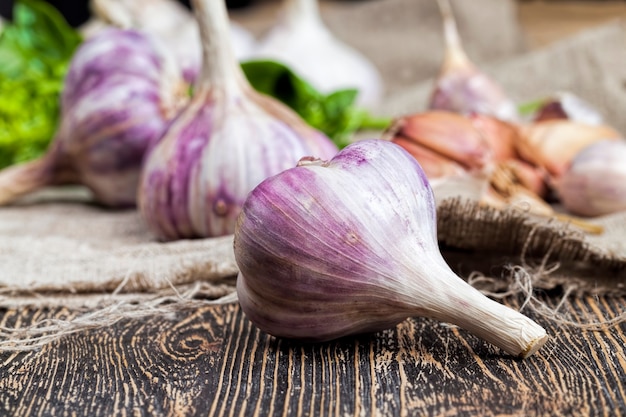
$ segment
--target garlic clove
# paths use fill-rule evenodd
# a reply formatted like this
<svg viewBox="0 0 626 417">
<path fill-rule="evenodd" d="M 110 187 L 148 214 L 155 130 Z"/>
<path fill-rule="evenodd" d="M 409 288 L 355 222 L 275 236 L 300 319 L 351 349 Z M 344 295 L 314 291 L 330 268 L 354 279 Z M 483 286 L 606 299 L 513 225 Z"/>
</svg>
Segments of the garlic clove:
<svg viewBox="0 0 626 417">
<path fill-rule="evenodd" d="M 474 127 L 471 121 L 463 115 L 446 111 L 428 111 L 398 118 L 387 133 L 392 138 L 402 138 L 420 145 L 462 166 L 466 169 L 482 169 L 493 159 L 493 152 L 487 141 Z"/>
<path fill-rule="evenodd" d="M 429 180 L 454 176 L 461 176 L 469 174 L 464 167 L 457 163 L 433 151 L 417 142 L 408 139 L 403 137 L 395 137 L 392 142 L 402 147 L 412 155 L 420 164 Z"/>
<path fill-rule="evenodd" d="M 519 141 L 519 134 L 517 126 L 515 124 L 484 114 L 472 113 L 467 116 L 474 127 L 488 144 L 492 151 L 494 161 L 501 162 L 517 158 L 517 154 L 515 146 L 516 142 Z"/>
<path fill-rule="evenodd" d="M 525 162 L 519 159 L 510 159 L 500 163 L 500 167 L 510 171 L 514 181 L 522 187 L 542 198 L 547 196 L 548 192 L 548 180 L 547 173 L 542 169 Z"/>
<path fill-rule="evenodd" d="M 470 61 L 462 47 L 455 20 L 448 0 L 437 0 L 443 20 L 444 28 L 445 51 L 444 60 L 429 103 L 429 108 L 435 110 L 446 110 L 465 114 L 474 113 L 491 115 L 503 120 L 514 121 L 519 120 L 519 115 L 513 101 L 508 98 L 501 87 L 492 79 L 480 70 Z"/>
<path fill-rule="evenodd" d="M 143 218 L 150 229 L 160 240 L 218 236 L 233 233 L 236 220 L 248 192 L 264 179 L 293 166 L 304 156 L 332 157 L 338 150 L 327 137 L 306 125 L 295 113 L 274 99 L 256 93 L 248 83 L 228 41 L 229 22 L 224 0 L 193 0 L 192 4 L 199 24 L 203 50 L 203 65 L 192 99 L 178 117 L 172 122 L 159 142 L 148 155 L 145 161 L 138 191 L 139 208 Z"/>
<path fill-rule="evenodd" d="M 575 155 L 584 148 L 593 143 L 604 140 L 615 140 L 622 137 L 617 131 L 607 125 L 589 125 L 568 120 L 547 120 L 526 125 L 520 128 L 520 139 L 517 143 L 517 150 L 522 159 L 547 170 L 550 175 L 558 177 L 564 172 Z"/>
<path fill-rule="evenodd" d="M 583 216 L 600 216 L 626 210 L 626 143 L 623 139 L 616 141 L 602 141 L 589 145 L 576 154 L 568 167 L 556 182 L 557 193 L 563 205 L 569 212 Z"/>
<path fill-rule="evenodd" d="M 347 146 L 330 161 L 305 159 L 297 166 L 267 179 L 250 192 L 237 222 L 234 244 L 235 256 L 240 272 L 237 281 L 238 298 L 244 313 L 260 329 L 275 336 L 316 341 L 328 340 L 352 334 L 377 331 L 393 326 L 410 316 L 424 316 L 456 324 L 515 356 L 527 357 L 539 349 L 548 339 L 544 329 L 520 313 L 487 298 L 452 272 L 443 259 L 437 245 L 435 200 L 428 181 L 416 160 L 399 146 L 384 140 L 364 140 Z"/>
<path fill-rule="evenodd" d="M 324 24 L 321 18 L 317 0 L 283 0 L 281 14 L 273 28 L 259 41 L 257 49 L 253 52 L 253 57 L 259 59 L 270 59 L 282 62 L 321 92 L 327 94 L 340 89 L 353 88 L 358 89 L 357 104 L 372 108 L 380 101 L 383 93 L 383 81 L 376 67 L 361 53 L 337 39 Z"/>
<path fill-rule="evenodd" d="M 545 100 L 534 116 L 534 121 L 541 121 L 557 119 L 566 119 L 590 125 L 599 125 L 603 123 L 603 117 L 601 113 L 589 103 L 572 93 L 568 92 L 559 92 Z"/>
<path fill-rule="evenodd" d="M 181 77 L 177 67 L 154 38 L 133 30 L 121 30 L 108 28 L 83 43 L 72 58 L 66 77 L 61 97 L 61 117 L 60 126 L 45 156 L 38 160 L 8 168 L 0 172 L 0 204 L 6 204 L 43 186 L 72 183 L 86 185 L 99 203 L 112 207 L 131 206 L 135 204 L 140 167 L 147 149 L 159 139 L 169 121 L 177 112 L 184 100 Z"/>
</svg>

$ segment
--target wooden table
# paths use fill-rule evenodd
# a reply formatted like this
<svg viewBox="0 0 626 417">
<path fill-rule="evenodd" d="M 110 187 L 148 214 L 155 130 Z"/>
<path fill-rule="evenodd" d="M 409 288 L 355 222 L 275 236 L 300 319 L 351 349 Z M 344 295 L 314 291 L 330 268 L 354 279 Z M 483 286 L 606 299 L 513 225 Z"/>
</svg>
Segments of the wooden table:
<svg viewBox="0 0 626 417">
<path fill-rule="evenodd" d="M 349 416 L 401 416 L 434 415 L 447 416 L 626 415 L 626 325 L 600 331 L 588 331 L 557 324 L 552 320 L 528 314 L 546 327 L 551 339 L 537 354 L 525 360 L 509 357 L 463 330 L 422 318 L 411 318 L 389 331 L 319 344 L 306 344 L 273 338 L 256 330 L 236 304 L 209 306 L 170 315 L 120 321 L 110 327 L 74 334 L 36 351 L 0 354 L 0 415 L 15 416 Z M 576 323 L 620 315 L 626 304 L 624 297 L 588 297 L 571 299 L 562 310 Z M 13 326 L 18 322 L 24 324 L 46 317 L 72 317 L 72 310 L 2 310 L 0 326 Z M 555 294 L 544 294 L 542 300 L 554 307 L 560 298 Z"/>
</svg>

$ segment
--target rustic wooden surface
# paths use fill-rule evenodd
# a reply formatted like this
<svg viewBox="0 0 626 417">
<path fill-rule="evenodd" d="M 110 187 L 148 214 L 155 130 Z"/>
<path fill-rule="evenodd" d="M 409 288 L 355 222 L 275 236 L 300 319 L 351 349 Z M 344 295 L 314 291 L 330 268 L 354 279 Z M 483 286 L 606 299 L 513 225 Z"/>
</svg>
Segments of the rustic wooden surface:
<svg viewBox="0 0 626 417">
<path fill-rule="evenodd" d="M 547 328 L 552 340 L 537 354 L 525 360 L 509 357 L 462 330 L 419 318 L 411 319 L 388 331 L 320 344 L 303 344 L 273 338 L 259 332 L 246 320 L 238 306 L 233 304 L 135 320 L 121 321 L 111 327 L 71 335 L 38 351 L 0 354 L 0 415 L 15 416 L 296 416 L 358 416 L 473 415 L 488 416 L 605 415 L 626 415 L 626 338 L 624 325 L 601 331 L 587 331 L 558 325 L 546 319 L 537 319 Z M 624 298 L 590 297 L 573 300 L 566 310 L 575 322 L 618 316 L 626 304 Z M 51 310 L 1 311 L 0 326 L 26 324 L 44 317 L 66 318 L 74 314 L 64 309 Z M 548 303 L 556 304 L 557 298 L 545 298 Z"/>
</svg>

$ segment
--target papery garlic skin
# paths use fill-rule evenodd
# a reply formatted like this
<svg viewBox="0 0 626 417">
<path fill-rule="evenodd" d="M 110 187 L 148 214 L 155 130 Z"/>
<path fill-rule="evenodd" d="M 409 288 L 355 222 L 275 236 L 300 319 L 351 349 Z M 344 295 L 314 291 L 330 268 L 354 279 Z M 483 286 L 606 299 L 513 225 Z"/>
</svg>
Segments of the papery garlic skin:
<svg viewBox="0 0 626 417">
<path fill-rule="evenodd" d="M 305 156 L 332 157 L 338 148 L 323 134 L 306 125 L 296 114 L 274 99 L 256 93 L 247 82 L 230 46 L 224 42 L 229 26 L 224 0 L 193 0 L 193 5 L 199 22 L 203 44 L 203 66 L 194 95 L 187 106 L 168 128 L 163 137 L 146 158 L 138 191 L 140 211 L 147 225 L 160 240 L 219 236 L 233 233 L 237 216 L 249 191 L 264 179 L 296 165 L 299 159 Z"/>
<path fill-rule="evenodd" d="M 102 204 L 113 207 L 134 206 L 136 199 L 136 190 L 142 161 L 147 149 L 158 140 L 183 101 L 182 79 L 177 67 L 154 38 L 132 30 L 106 29 L 81 45 L 71 60 L 61 97 L 61 120 L 59 129 L 46 154 L 40 159 L 0 171 L 0 204 L 9 202 L 42 186 L 69 183 L 85 185 L 92 191 L 96 200 Z"/>
<path fill-rule="evenodd" d="M 571 213 L 584 216 L 600 216 L 626 210 L 626 141 L 620 140 L 618 141 L 603 141 L 595 143 L 583 149 L 576 155 L 567 169 L 556 183 L 556 187 L 558 195 L 565 208 Z"/>
<path fill-rule="evenodd" d="M 358 89 L 357 104 L 373 108 L 380 100 L 384 90 L 382 78 L 377 69 L 366 57 L 355 49 L 339 41 L 324 24 L 320 16 L 317 0 L 283 0 L 282 14 L 274 27 L 261 39 L 252 55 L 257 59 L 272 59 L 284 63 L 320 91 L 327 94 L 340 89 L 351 88 Z"/>
<path fill-rule="evenodd" d="M 425 316 L 454 323 L 495 344 L 511 354 L 525 357 L 536 351 L 545 341 L 547 336 L 542 328 L 521 314 L 487 298 L 452 272 L 443 259 L 437 245 L 434 196 L 427 180 L 417 161 L 399 146 L 383 140 L 365 140 L 347 146 L 330 161 L 304 160 L 297 166 L 265 180 L 249 194 L 237 223 L 234 242 L 235 256 L 240 272 L 237 281 L 237 291 L 240 304 L 247 317 L 262 330 L 275 336 L 316 341 L 328 340 L 352 334 L 376 331 L 392 327 L 410 316 Z"/>
<path fill-rule="evenodd" d="M 144 219 L 160 240 L 227 235 L 233 232 L 236 219 L 249 191 L 264 179 L 286 169 L 293 167 L 303 155 L 316 155 L 331 156 L 338 150 L 330 147 L 332 153 L 309 145 L 289 126 L 269 115 L 260 108 L 244 99 L 234 97 L 226 103 L 221 103 L 217 108 L 207 108 L 202 100 L 194 100 L 184 113 L 172 125 L 146 161 L 142 182 L 139 192 L 140 206 Z"/>
</svg>

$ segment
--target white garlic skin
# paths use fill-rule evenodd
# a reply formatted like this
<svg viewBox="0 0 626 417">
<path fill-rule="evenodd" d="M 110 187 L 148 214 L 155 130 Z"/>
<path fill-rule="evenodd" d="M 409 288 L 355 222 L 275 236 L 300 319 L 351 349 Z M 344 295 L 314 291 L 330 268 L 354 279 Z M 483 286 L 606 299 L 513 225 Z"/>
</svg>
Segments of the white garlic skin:
<svg viewBox="0 0 626 417">
<path fill-rule="evenodd" d="M 321 92 L 327 94 L 340 89 L 353 88 L 358 89 L 357 104 L 372 108 L 381 100 L 384 88 L 382 79 L 376 67 L 361 53 L 337 39 L 324 24 L 319 15 L 317 0 L 285 0 L 282 14 L 276 25 L 261 39 L 252 55 L 256 59 L 273 59 L 285 64 Z"/>
<path fill-rule="evenodd" d="M 453 273 L 442 258 L 436 238 L 435 202 L 431 188 L 417 161 L 399 146 L 388 141 L 367 140 L 348 145 L 330 161 L 304 160 L 298 166 L 265 180 L 249 194 L 238 220 L 234 240 L 235 257 L 240 271 L 237 282 L 237 291 L 240 304 L 247 317 L 262 330 L 275 336 L 313 341 L 323 341 L 357 333 L 372 332 L 392 327 L 410 316 L 425 316 L 458 324 L 514 355 L 525 357 L 536 351 L 546 340 L 545 331 L 525 316 L 486 297 Z"/>
<path fill-rule="evenodd" d="M 626 210 L 626 140 L 608 140 L 595 143 L 583 149 L 576 155 L 567 169 L 558 180 L 556 185 L 558 194 L 565 208 L 573 214 L 591 217 L 605 215 Z"/>
</svg>

